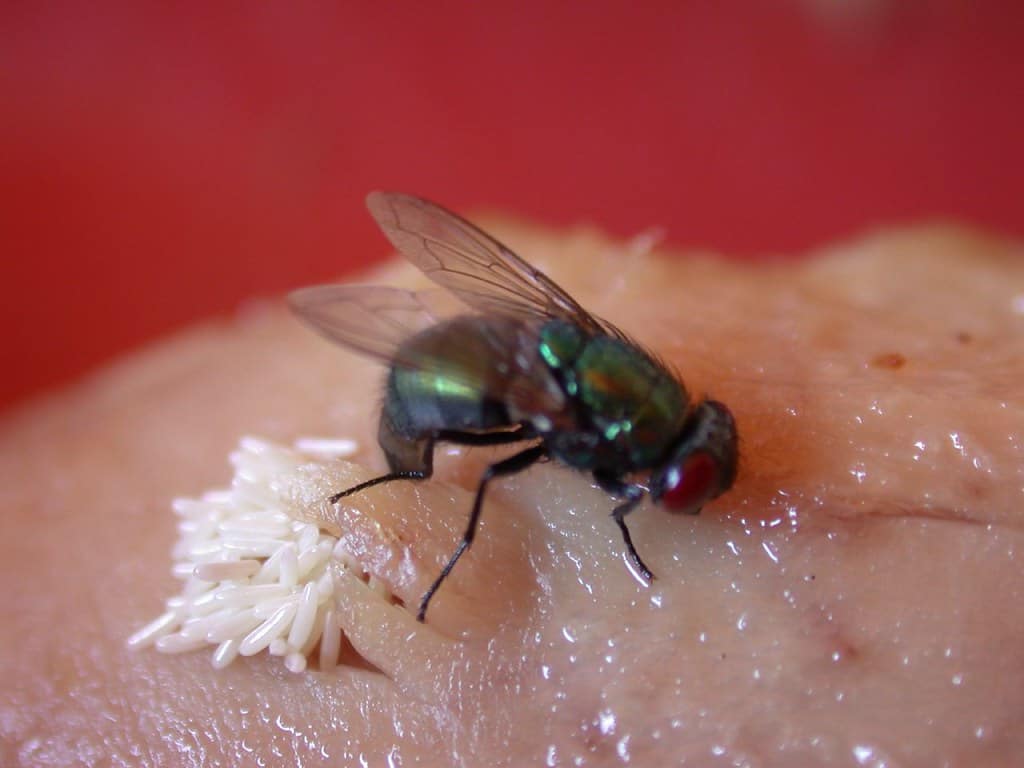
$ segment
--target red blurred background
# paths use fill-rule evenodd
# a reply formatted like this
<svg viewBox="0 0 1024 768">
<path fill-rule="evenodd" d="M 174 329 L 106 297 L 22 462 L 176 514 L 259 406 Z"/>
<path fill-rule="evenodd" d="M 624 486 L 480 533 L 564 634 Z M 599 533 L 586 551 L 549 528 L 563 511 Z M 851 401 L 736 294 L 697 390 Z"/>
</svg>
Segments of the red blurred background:
<svg viewBox="0 0 1024 768">
<path fill-rule="evenodd" d="M 540 3 L 143 4 L 125 1 L 104 3 L 4 3 L 0 12 L 0 232 L 4 285 L 0 407 L 62 382 L 119 353 L 196 318 L 229 311 L 244 299 L 330 278 L 387 254 L 361 201 L 373 187 L 411 191 L 457 208 L 502 207 L 557 225 L 591 220 L 622 236 L 659 224 L 677 244 L 707 246 L 745 255 L 800 249 L 885 224 L 949 216 L 1016 235 L 1024 235 L 1024 5 L 1014 2 L 844 0 L 789 2 Z"/>
</svg>

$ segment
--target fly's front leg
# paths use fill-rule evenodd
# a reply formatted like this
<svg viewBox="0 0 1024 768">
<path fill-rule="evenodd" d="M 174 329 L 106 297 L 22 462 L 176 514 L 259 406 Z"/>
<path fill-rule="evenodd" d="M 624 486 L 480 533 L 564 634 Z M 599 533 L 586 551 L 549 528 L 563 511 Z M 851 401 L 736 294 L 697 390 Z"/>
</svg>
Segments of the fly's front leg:
<svg viewBox="0 0 1024 768">
<path fill-rule="evenodd" d="M 620 529 L 629 557 L 643 576 L 649 581 L 654 580 L 654 575 L 639 555 L 634 545 L 629 531 L 624 519 L 640 502 L 643 498 L 645 491 L 642 486 L 626 482 L 616 477 L 595 473 L 594 478 L 603 490 L 625 500 L 614 509 L 611 515 Z"/>
<path fill-rule="evenodd" d="M 428 606 L 432 598 L 464 552 L 469 548 L 474 538 L 480 516 L 485 490 L 489 481 L 493 478 L 517 473 L 524 470 L 547 455 L 546 447 L 541 444 L 526 449 L 517 454 L 489 466 L 485 471 L 480 480 L 469 521 L 461 542 L 444 567 L 441 573 L 429 588 L 422 599 L 417 616 L 417 621 L 424 622 Z"/>
</svg>

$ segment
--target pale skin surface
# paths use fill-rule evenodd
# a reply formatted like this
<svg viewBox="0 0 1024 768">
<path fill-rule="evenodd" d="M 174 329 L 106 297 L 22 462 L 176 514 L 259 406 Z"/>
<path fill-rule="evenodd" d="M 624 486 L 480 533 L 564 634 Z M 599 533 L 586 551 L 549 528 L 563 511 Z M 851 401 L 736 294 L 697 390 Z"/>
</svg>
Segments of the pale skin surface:
<svg viewBox="0 0 1024 768">
<path fill-rule="evenodd" d="M 406 604 L 392 605 L 350 578 L 339 599 L 350 641 L 365 662 L 293 676 L 265 653 L 213 672 L 207 652 L 175 656 L 125 650 L 124 638 L 157 613 L 176 585 L 168 572 L 175 522 L 168 501 L 228 482 L 227 453 L 244 433 L 288 442 L 303 434 L 358 438 L 362 466 L 338 466 L 340 487 L 379 473 L 383 462 L 373 440 L 381 367 L 334 349 L 290 319 L 278 303 L 253 308 L 233 321 L 189 331 L 95 377 L 64 395 L 9 415 L 0 428 L 5 595 L 0 633 L 0 764 L 309 765 L 459 764 L 656 765 L 1005 765 L 1024 752 L 1024 539 L 1021 526 L 1024 495 L 1024 250 L 948 228 L 868 238 L 817 260 L 761 268 L 645 256 L 586 232 L 562 237 L 498 223 L 489 228 L 570 290 L 583 305 L 633 333 L 680 370 L 693 393 L 708 391 L 734 409 L 743 443 L 736 487 L 697 517 L 676 517 L 646 504 L 629 518 L 635 543 L 658 579 L 647 587 L 630 574 L 610 512 L 613 502 L 581 475 L 547 464 L 493 486 L 476 543 L 437 596 L 424 627 L 414 621 L 415 606 L 462 531 L 477 476 L 492 452 L 438 453 L 436 478 L 426 484 L 398 483 L 368 492 L 339 513 L 354 555 Z M 373 277 L 373 282 L 415 284 L 410 268 L 396 265 Z"/>
</svg>

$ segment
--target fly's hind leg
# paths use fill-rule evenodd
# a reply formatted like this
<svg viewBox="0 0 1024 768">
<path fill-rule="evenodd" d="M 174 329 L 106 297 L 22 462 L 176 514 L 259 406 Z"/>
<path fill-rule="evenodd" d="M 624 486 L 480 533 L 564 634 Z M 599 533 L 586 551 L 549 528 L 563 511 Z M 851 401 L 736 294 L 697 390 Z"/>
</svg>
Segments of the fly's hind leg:
<svg viewBox="0 0 1024 768">
<path fill-rule="evenodd" d="M 419 480 L 429 478 L 433 472 L 433 450 L 436 437 L 432 434 L 421 437 L 409 437 L 395 429 L 386 411 L 381 419 L 378 434 L 378 441 L 385 454 L 391 472 L 366 481 L 331 496 L 328 500 L 331 505 L 343 498 L 375 486 L 397 480 Z"/>
<path fill-rule="evenodd" d="M 333 504 L 346 497 L 380 484 L 402 479 L 418 480 L 427 478 L 431 475 L 430 471 L 402 471 L 400 472 L 391 472 L 364 482 L 343 491 L 336 493 L 328 498 L 328 502 Z"/>
<path fill-rule="evenodd" d="M 469 521 L 461 542 L 442 570 L 440 574 L 427 591 L 422 599 L 417 616 L 417 621 L 424 622 L 428 606 L 432 598 L 462 555 L 470 546 L 474 538 L 481 511 L 485 489 L 489 481 L 493 478 L 517 473 L 526 469 L 547 455 L 545 446 L 541 444 L 526 449 L 508 458 L 491 465 L 486 469 L 480 480 Z M 496 433 L 510 435 L 515 433 Z"/>
<path fill-rule="evenodd" d="M 493 446 L 523 441 L 534 436 L 525 427 L 519 426 L 514 429 L 488 432 L 472 432 L 453 430 L 440 430 L 430 436 L 416 440 L 397 434 L 383 418 L 378 435 L 379 442 L 386 455 L 391 472 L 364 482 L 329 497 L 328 501 L 332 504 L 343 498 L 377 485 L 401 479 L 418 480 L 430 478 L 433 470 L 432 464 L 434 443 L 438 441 L 471 446 Z"/>
</svg>

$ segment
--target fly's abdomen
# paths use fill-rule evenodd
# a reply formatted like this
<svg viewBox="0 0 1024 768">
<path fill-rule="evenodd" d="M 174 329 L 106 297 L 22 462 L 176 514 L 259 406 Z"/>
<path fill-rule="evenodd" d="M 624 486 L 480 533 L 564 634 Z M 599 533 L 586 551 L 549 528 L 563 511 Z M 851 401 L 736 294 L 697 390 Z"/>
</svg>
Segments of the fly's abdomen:
<svg viewBox="0 0 1024 768">
<path fill-rule="evenodd" d="M 458 431 L 486 430 L 509 425 L 508 409 L 500 397 L 494 397 L 497 361 L 487 335 L 477 322 L 467 322 L 466 317 L 434 326 L 411 338 L 402 345 L 388 374 L 378 435 L 378 439 L 392 472 L 431 472 L 433 446 L 437 433 L 443 430 Z"/>
<path fill-rule="evenodd" d="M 390 372 L 386 389 L 384 408 L 396 431 L 411 437 L 441 430 L 483 430 L 508 425 L 508 415 L 504 404 L 485 396 L 485 391 L 471 382 L 467 382 L 458 372 L 444 371 L 422 371 L 395 367 Z"/>
<path fill-rule="evenodd" d="M 385 394 L 384 413 L 397 433 L 414 438 L 441 430 L 485 430 L 509 425 L 509 416 L 504 397 L 503 360 L 494 342 L 497 337 L 494 319 L 486 321 L 474 315 L 456 318 L 429 328 L 403 344 L 389 373 Z"/>
</svg>

